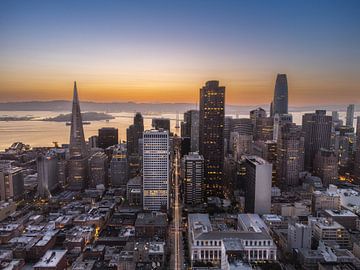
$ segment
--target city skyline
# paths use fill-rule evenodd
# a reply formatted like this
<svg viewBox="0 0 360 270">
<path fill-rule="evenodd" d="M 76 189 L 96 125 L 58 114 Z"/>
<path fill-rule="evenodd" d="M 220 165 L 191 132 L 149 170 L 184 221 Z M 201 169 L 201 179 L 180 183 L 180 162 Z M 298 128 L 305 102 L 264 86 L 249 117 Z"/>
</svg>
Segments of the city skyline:
<svg viewBox="0 0 360 270">
<path fill-rule="evenodd" d="M 357 1 L 347 1 L 346 6 L 340 1 L 327 1 L 290 3 L 283 1 L 274 1 L 265 4 L 254 1 L 228 1 L 224 3 L 209 2 L 167 3 L 160 1 L 148 3 L 119 3 L 110 1 L 105 4 L 96 1 L 91 3 L 63 1 L 59 3 L 36 1 L 1 1 L 0 29 L 3 41 L 0 45 L 0 93 L 3 101 L 71 99 L 68 89 L 71 81 L 76 80 L 82 85 L 82 101 L 184 102 L 197 103 L 199 89 L 205 80 L 220 80 L 227 88 L 226 103 L 239 105 L 268 104 L 272 97 L 277 73 L 286 73 L 288 77 L 290 105 L 319 104 L 344 104 L 360 102 L 358 71 L 360 67 L 358 16 L 360 5 Z M 216 15 L 217 20 L 212 20 L 212 14 Z"/>
</svg>

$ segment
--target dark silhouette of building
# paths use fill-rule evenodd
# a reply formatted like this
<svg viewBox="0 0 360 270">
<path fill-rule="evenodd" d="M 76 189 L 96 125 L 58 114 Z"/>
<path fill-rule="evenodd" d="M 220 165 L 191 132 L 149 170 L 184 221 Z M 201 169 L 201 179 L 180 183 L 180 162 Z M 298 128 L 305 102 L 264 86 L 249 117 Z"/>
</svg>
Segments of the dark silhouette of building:
<svg viewBox="0 0 360 270">
<path fill-rule="evenodd" d="M 312 172 L 314 159 L 316 154 L 321 148 L 330 149 L 331 141 L 332 120 L 332 116 L 326 116 L 326 110 L 316 110 L 315 113 L 307 113 L 303 115 L 302 120 L 302 130 L 304 134 L 305 140 L 305 169 Z"/>
<path fill-rule="evenodd" d="M 104 185 L 104 187 L 108 187 L 108 160 L 107 155 L 103 152 L 95 152 L 89 159 L 89 187 L 92 188 L 96 188 L 97 185 Z"/>
<path fill-rule="evenodd" d="M 105 149 L 111 146 L 118 144 L 118 130 L 117 128 L 109 127 L 104 127 L 98 130 L 98 146 L 101 148 Z"/>
<path fill-rule="evenodd" d="M 349 106 L 348 104 L 346 115 L 346 125 L 350 127 L 353 127 L 354 115 L 355 106 L 354 104 L 350 104 Z"/>
<path fill-rule="evenodd" d="M 144 127 L 143 119 L 142 114 L 138 112 L 134 117 L 133 125 L 129 126 L 126 133 L 127 135 L 127 152 L 128 156 L 135 154 L 139 155 L 139 139 L 141 139 L 143 135 Z"/>
<path fill-rule="evenodd" d="M 132 178 L 140 174 L 141 167 L 141 163 L 142 153 L 140 153 L 140 147 L 143 135 L 144 129 L 144 124 L 143 117 L 141 113 L 137 112 L 134 117 L 133 124 L 128 127 L 126 131 L 127 137 L 126 147 L 127 149 L 126 153 L 127 157 L 128 169 L 128 176 L 127 174 L 128 179 Z"/>
<path fill-rule="evenodd" d="M 200 106 L 199 129 L 199 146 L 200 154 L 204 157 L 205 173 L 205 196 L 218 195 L 223 195 L 223 177 L 224 155 L 224 121 L 225 113 L 224 109 L 225 97 L 225 87 L 219 85 L 219 81 L 208 81 L 205 86 L 200 89 Z"/>
<path fill-rule="evenodd" d="M 190 138 L 191 143 L 191 151 L 194 152 L 199 150 L 199 111 L 197 110 L 190 110 L 184 113 L 184 120 L 181 124 L 181 137 L 186 137 Z"/>
<path fill-rule="evenodd" d="M 276 80 L 273 100 L 271 104 L 271 108 L 270 115 L 273 116 L 276 114 L 282 115 L 283 114 L 288 114 L 288 87 L 287 78 L 286 74 L 278 74 Z"/>
<path fill-rule="evenodd" d="M 335 151 L 327 149 L 321 148 L 317 153 L 315 156 L 314 163 L 314 171 L 315 175 L 321 178 L 324 187 L 328 187 L 331 184 L 335 184 L 338 180 L 338 157 Z"/>
<path fill-rule="evenodd" d="M 74 190 L 80 190 L 84 189 L 87 185 L 87 175 L 88 155 L 88 150 L 85 142 L 83 126 L 78 95 L 76 82 L 74 82 L 73 100 L 72 107 L 71 126 L 69 151 L 70 149 L 69 170 L 69 189 Z"/>
<path fill-rule="evenodd" d="M 274 139 L 273 138 L 274 128 L 274 118 L 272 117 L 260 117 L 256 119 L 255 126 L 254 140 L 261 140 L 265 141 Z"/>
<path fill-rule="evenodd" d="M 303 171 L 304 163 L 304 137 L 302 136 L 301 127 L 293 123 L 286 123 L 280 127 L 278 140 L 277 143 L 277 158 L 276 165 L 278 181 L 278 185 L 283 188 L 286 188 L 296 186 L 299 184 L 299 173 Z"/>
<path fill-rule="evenodd" d="M 170 131 L 170 119 L 166 118 L 153 118 L 152 121 L 152 127 L 157 130 L 161 129 Z"/>
</svg>

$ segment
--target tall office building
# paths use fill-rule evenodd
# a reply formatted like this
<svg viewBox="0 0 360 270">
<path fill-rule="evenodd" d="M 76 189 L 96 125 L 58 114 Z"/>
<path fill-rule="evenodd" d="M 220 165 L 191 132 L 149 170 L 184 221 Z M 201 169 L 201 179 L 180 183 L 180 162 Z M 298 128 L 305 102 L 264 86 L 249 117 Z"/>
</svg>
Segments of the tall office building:
<svg viewBox="0 0 360 270">
<path fill-rule="evenodd" d="M 271 111 L 270 115 L 273 116 L 276 114 L 282 115 L 283 114 L 288 114 L 288 87 L 287 78 L 286 74 L 278 74 L 276 80 L 274 92 L 274 97 L 271 106 Z"/>
<path fill-rule="evenodd" d="M 338 155 L 339 162 L 339 166 L 345 167 L 349 166 L 352 162 L 353 158 L 355 140 L 354 127 L 346 126 L 340 126 L 335 129 L 336 135 L 335 139 L 334 148 L 337 151 Z"/>
<path fill-rule="evenodd" d="M 43 198 L 47 198 L 51 197 L 51 193 L 57 188 L 59 183 L 58 172 L 58 159 L 55 152 L 50 151 L 44 155 L 38 156 L 36 160 L 37 162 L 38 187 L 39 196 Z"/>
<path fill-rule="evenodd" d="M 246 169 L 245 177 L 246 181 L 245 186 L 245 212 L 247 213 L 266 214 L 270 214 L 271 202 L 272 176 L 272 164 L 259 157 L 255 156 L 247 156 L 245 159 L 245 171 Z"/>
<path fill-rule="evenodd" d="M 299 185 L 299 173 L 303 171 L 304 163 L 304 138 L 301 132 L 301 127 L 298 126 L 292 123 L 288 123 L 281 126 L 278 140 L 277 145 L 277 159 L 276 164 L 278 181 L 278 185 L 283 188 L 295 186 Z"/>
<path fill-rule="evenodd" d="M 281 126 L 287 123 L 292 123 L 292 115 L 290 114 L 286 114 L 278 115 L 280 114 L 275 114 L 273 118 L 274 119 L 273 124 L 274 122 L 273 131 L 273 140 L 276 142 L 278 140 L 280 129 Z"/>
<path fill-rule="evenodd" d="M 236 132 L 240 134 L 241 135 L 253 135 L 253 123 L 252 119 L 248 118 L 235 118 L 231 120 L 231 125 L 230 132 Z"/>
<path fill-rule="evenodd" d="M 234 159 L 237 160 L 243 155 L 248 155 L 252 153 L 253 140 L 253 136 L 251 135 L 241 135 L 237 132 L 231 132 L 230 137 L 230 151 L 233 155 Z"/>
<path fill-rule="evenodd" d="M 354 111 L 355 107 L 354 104 L 350 104 L 350 106 L 349 104 L 347 108 L 346 119 L 346 126 L 348 126 L 353 127 L 354 115 Z"/>
<path fill-rule="evenodd" d="M 336 111 L 332 111 L 332 118 L 333 124 L 333 128 L 336 129 L 343 125 L 343 121 L 340 119 L 339 118 L 339 113 Z"/>
<path fill-rule="evenodd" d="M 128 173 L 127 178 L 130 179 L 140 174 L 141 168 L 141 161 L 142 155 L 140 147 L 142 144 L 142 140 L 144 129 L 144 122 L 143 117 L 141 113 L 137 112 L 134 117 L 133 124 L 128 127 L 126 131 L 126 135 L 127 139 L 126 144 L 126 150 L 128 169 Z M 123 157 L 121 163 L 125 163 Z M 117 184 L 123 181 L 121 180 L 120 182 L 116 181 Z M 114 164 L 115 167 L 116 160 Z"/>
<path fill-rule="evenodd" d="M 112 187 L 120 187 L 125 188 L 127 184 L 129 178 L 128 175 L 128 162 L 127 158 L 126 151 L 125 149 L 120 148 L 114 150 L 111 161 L 110 162 L 110 167 L 111 183 Z"/>
<path fill-rule="evenodd" d="M 139 154 L 139 139 L 141 139 L 143 135 L 144 128 L 144 124 L 142 116 L 140 112 L 136 113 L 134 117 L 133 124 L 127 128 L 126 135 L 127 133 L 127 155 L 129 156 L 135 154 Z"/>
<path fill-rule="evenodd" d="M 224 151 L 225 157 L 229 152 L 229 147 L 230 137 L 232 121 L 232 117 L 230 116 L 225 116 L 224 121 L 224 129 L 223 133 L 224 139 Z"/>
<path fill-rule="evenodd" d="M 195 205 L 203 203 L 203 191 L 204 165 L 204 161 L 203 157 L 196 152 L 192 152 L 183 157 L 181 167 L 181 175 L 183 180 L 184 196 L 184 200 L 186 204 Z"/>
<path fill-rule="evenodd" d="M 315 156 L 314 163 L 314 172 L 317 176 L 321 178 L 324 187 L 328 187 L 331 184 L 335 184 L 338 180 L 338 157 L 335 151 L 322 148 L 319 150 Z"/>
<path fill-rule="evenodd" d="M 264 141 L 273 139 L 274 127 L 274 118 L 272 117 L 260 117 L 256 119 L 255 130 L 254 136 L 254 140 L 262 140 Z"/>
<path fill-rule="evenodd" d="M 105 149 L 111 146 L 118 144 L 118 130 L 117 128 L 109 127 L 104 127 L 98 130 L 98 147 Z"/>
<path fill-rule="evenodd" d="M 70 152 L 69 167 L 69 189 L 74 190 L 80 190 L 84 189 L 87 185 L 87 174 L 88 150 L 85 142 L 83 126 L 77 89 L 76 82 L 74 82 L 73 98 L 72 109 L 71 121 L 70 142 L 69 148 Z"/>
<path fill-rule="evenodd" d="M 190 138 L 190 148 L 191 152 L 195 152 L 199 150 L 199 111 L 197 110 L 190 110 L 184 113 L 184 121 L 182 122 L 181 129 L 181 137 L 186 137 Z"/>
<path fill-rule="evenodd" d="M 169 161 L 169 131 L 165 130 L 151 130 L 143 132 L 143 206 L 144 210 L 156 211 L 163 210 L 167 210 L 169 206 L 169 180 L 170 176 L 169 171 L 170 166 Z"/>
<path fill-rule="evenodd" d="M 326 110 L 316 110 L 315 113 L 307 113 L 303 115 L 302 120 L 302 130 L 304 134 L 305 138 L 305 169 L 312 172 L 314 159 L 317 152 L 322 148 L 330 149 L 331 142 L 332 120 L 332 116 L 326 116 Z"/>
<path fill-rule="evenodd" d="M 98 184 L 99 185 L 103 185 L 105 187 L 109 186 L 108 185 L 108 160 L 107 155 L 103 152 L 95 152 L 89 159 L 89 187 L 92 188 L 96 188 Z"/>
<path fill-rule="evenodd" d="M 204 172 L 205 180 L 205 196 L 217 195 L 222 196 L 223 194 L 223 177 L 224 155 L 224 122 L 225 112 L 224 108 L 225 102 L 225 87 L 219 85 L 219 81 L 208 81 L 200 90 L 200 106 L 199 129 L 199 152 L 204 158 L 204 164 L 205 168 Z"/>
<path fill-rule="evenodd" d="M 277 142 L 273 141 L 274 140 L 271 140 L 267 141 L 257 141 L 253 143 L 252 147 L 252 151 L 253 155 L 259 156 L 273 165 L 272 168 L 272 186 L 279 186 L 278 184 L 277 169 Z"/>
<path fill-rule="evenodd" d="M 250 111 L 250 118 L 253 124 L 254 133 L 255 133 L 256 125 L 256 120 L 259 118 L 263 118 L 267 117 L 266 111 L 262 108 L 260 107 L 256 109 Z"/>
<path fill-rule="evenodd" d="M 24 184 L 23 169 L 18 167 L 12 167 L 14 166 L 4 164 L 3 166 L 1 163 L 0 168 L 0 197 L 1 201 L 7 201 L 11 199 L 12 200 L 17 201 L 23 198 L 24 192 Z"/>
<path fill-rule="evenodd" d="M 354 167 L 354 171 L 355 181 L 358 183 L 360 183 L 360 116 L 357 117 L 356 136 L 356 143 L 355 156 Z"/>
<path fill-rule="evenodd" d="M 69 174 L 68 166 L 67 153 L 66 149 L 56 148 L 55 148 L 51 151 L 55 153 L 57 160 L 57 180 L 60 187 L 64 188 L 67 186 L 68 182 L 68 172 Z"/>
</svg>

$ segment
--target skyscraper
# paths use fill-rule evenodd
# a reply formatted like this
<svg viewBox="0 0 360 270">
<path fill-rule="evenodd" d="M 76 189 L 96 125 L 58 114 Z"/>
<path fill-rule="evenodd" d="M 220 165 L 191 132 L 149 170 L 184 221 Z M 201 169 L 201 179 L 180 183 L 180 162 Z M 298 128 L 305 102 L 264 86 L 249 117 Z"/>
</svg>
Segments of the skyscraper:
<svg viewBox="0 0 360 270">
<path fill-rule="evenodd" d="M 203 203 L 203 188 L 204 166 L 204 160 L 202 156 L 195 152 L 191 152 L 189 155 L 185 155 L 182 160 L 181 169 L 181 176 L 183 180 L 184 190 L 184 200 L 186 204 L 196 205 Z"/>
<path fill-rule="evenodd" d="M 326 110 L 316 110 L 315 113 L 307 113 L 303 115 L 302 120 L 302 130 L 304 134 L 305 138 L 305 169 L 312 172 L 314 159 L 317 152 L 322 148 L 330 149 L 331 141 L 332 120 L 332 116 L 326 116 Z"/>
<path fill-rule="evenodd" d="M 44 155 L 38 156 L 36 160 L 37 162 L 38 184 L 38 190 L 39 196 L 43 198 L 47 198 L 51 196 L 51 192 L 55 190 L 59 183 L 58 178 L 58 171 L 57 167 L 58 165 L 58 160 L 55 152 L 50 151 Z"/>
<path fill-rule="evenodd" d="M 141 161 L 142 153 L 140 153 L 140 145 L 142 145 L 142 140 L 144 129 L 144 125 L 143 116 L 138 112 L 134 115 L 133 124 L 128 127 L 126 131 L 126 157 L 126 161 L 128 165 L 128 170 L 127 179 L 130 179 L 138 175 L 141 170 Z M 122 164 L 124 161 L 122 158 Z"/>
<path fill-rule="evenodd" d="M 184 113 L 184 121 L 181 126 L 181 137 L 186 137 L 190 138 L 190 148 L 192 152 L 195 152 L 199 150 L 199 111 L 197 110 L 190 110 Z"/>
<path fill-rule="evenodd" d="M 87 184 L 87 168 L 88 150 L 85 142 L 83 126 L 78 95 L 76 83 L 75 81 L 74 83 L 73 99 L 72 108 L 71 123 L 70 140 L 69 151 L 70 149 L 69 170 L 69 189 L 74 190 L 81 190 L 85 188 Z"/>
<path fill-rule="evenodd" d="M 163 210 L 167 210 L 169 206 L 169 180 L 170 176 L 169 172 L 170 168 L 169 155 L 169 131 L 165 130 L 151 130 L 143 132 L 143 206 L 144 210 L 156 211 Z"/>
<path fill-rule="evenodd" d="M 321 178 L 324 187 L 328 187 L 331 184 L 335 184 L 338 180 L 338 157 L 335 151 L 322 148 L 316 153 L 314 161 L 314 172 L 317 176 Z"/>
<path fill-rule="evenodd" d="M 271 108 L 271 116 L 273 116 L 276 114 L 282 115 L 283 114 L 288 114 L 288 87 L 287 78 L 286 74 L 278 74 L 276 80 L 274 94 L 274 96 Z"/>
<path fill-rule="evenodd" d="M 1 164 L 0 167 L 0 197 L 1 201 L 6 201 L 10 199 L 14 200 L 15 201 L 22 199 L 24 195 L 24 182 L 23 169 L 19 167 L 14 167 L 11 165 L 5 164 Z"/>
<path fill-rule="evenodd" d="M 224 108 L 225 98 L 225 87 L 219 85 L 219 81 L 208 81 L 200 90 L 200 106 L 199 129 L 199 152 L 204 157 L 205 173 L 205 196 L 218 195 L 223 195 L 223 177 L 224 155 L 224 122 L 225 112 Z"/>
<path fill-rule="evenodd" d="M 260 117 L 256 119 L 255 130 L 254 136 L 254 140 L 261 140 L 265 141 L 268 140 L 272 140 L 274 135 L 274 118 L 272 117 Z"/>
<path fill-rule="evenodd" d="M 354 115 L 354 108 L 355 110 L 354 104 L 350 104 L 350 106 L 349 104 L 347 108 L 346 119 L 346 126 L 348 126 L 353 127 Z"/>
<path fill-rule="evenodd" d="M 255 156 L 247 156 L 244 161 L 246 170 L 245 179 L 245 213 L 270 214 L 271 200 L 272 176 L 272 164 L 259 157 Z"/>
<path fill-rule="evenodd" d="M 104 187 L 108 187 L 108 160 L 107 155 L 103 152 L 95 152 L 89 159 L 89 187 L 92 188 L 96 188 L 97 185 L 104 185 Z"/>
<path fill-rule="evenodd" d="M 111 181 L 112 187 L 126 187 L 129 178 L 128 177 L 128 162 L 125 149 L 120 148 L 114 150 L 110 164 Z"/>
<path fill-rule="evenodd" d="M 303 170 L 304 164 L 304 138 L 301 133 L 301 127 L 298 126 L 292 123 L 286 123 L 280 127 L 279 135 L 277 143 L 277 159 L 276 164 L 278 181 L 278 185 L 283 188 L 285 188 L 293 186 L 297 186 L 299 182 L 299 173 Z"/>
<path fill-rule="evenodd" d="M 98 130 L 98 147 L 105 149 L 111 146 L 118 144 L 118 130 L 117 128 L 109 127 L 104 127 Z"/>
<path fill-rule="evenodd" d="M 144 127 L 143 118 L 141 114 L 142 113 L 137 112 L 134 117 L 133 124 L 128 128 L 126 132 L 127 136 L 127 155 L 130 156 L 134 154 L 139 154 L 139 139 L 141 139 L 143 135 Z"/>
</svg>

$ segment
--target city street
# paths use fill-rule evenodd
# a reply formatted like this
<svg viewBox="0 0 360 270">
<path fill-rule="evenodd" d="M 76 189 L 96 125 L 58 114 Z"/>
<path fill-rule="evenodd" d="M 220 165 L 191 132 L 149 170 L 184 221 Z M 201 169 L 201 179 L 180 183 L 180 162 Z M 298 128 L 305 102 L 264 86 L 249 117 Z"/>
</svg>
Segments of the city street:
<svg viewBox="0 0 360 270">
<path fill-rule="evenodd" d="M 171 263 L 171 269 L 178 270 L 183 269 L 183 248 L 181 218 L 181 209 L 179 179 L 179 171 L 180 155 L 177 149 L 176 154 L 174 161 L 174 165 L 173 184 L 172 186 L 174 190 L 173 204 L 173 223 L 171 227 L 172 250 Z"/>
</svg>

